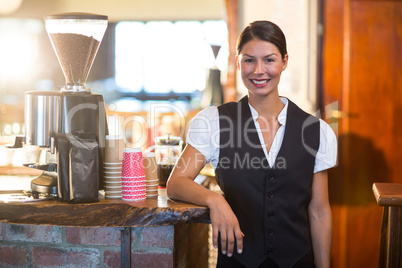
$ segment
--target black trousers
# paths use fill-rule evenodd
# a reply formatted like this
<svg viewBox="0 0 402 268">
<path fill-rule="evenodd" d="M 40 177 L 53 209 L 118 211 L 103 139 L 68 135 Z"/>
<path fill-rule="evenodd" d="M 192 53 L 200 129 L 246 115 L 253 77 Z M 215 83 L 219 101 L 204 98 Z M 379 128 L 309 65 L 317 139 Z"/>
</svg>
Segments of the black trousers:
<svg viewBox="0 0 402 268">
<path fill-rule="evenodd" d="M 217 268 L 246 268 L 246 266 L 245 266 L 238 261 L 232 257 L 226 257 L 228 256 L 221 254 L 223 253 L 218 253 Z M 312 251 L 311 251 L 296 263 L 293 267 L 294 268 L 313 268 L 315 267 L 314 262 L 314 256 Z M 268 258 L 258 267 L 261 268 L 281 268 L 276 264 L 269 258 Z"/>
</svg>

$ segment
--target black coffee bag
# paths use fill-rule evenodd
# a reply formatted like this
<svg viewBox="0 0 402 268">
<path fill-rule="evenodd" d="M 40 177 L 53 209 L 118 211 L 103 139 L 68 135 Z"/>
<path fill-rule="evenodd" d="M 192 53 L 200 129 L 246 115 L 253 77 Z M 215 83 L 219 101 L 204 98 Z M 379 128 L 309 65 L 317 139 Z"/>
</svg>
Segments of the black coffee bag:
<svg viewBox="0 0 402 268">
<path fill-rule="evenodd" d="M 57 168 L 58 177 L 57 181 L 58 187 L 58 197 L 63 201 L 70 201 L 69 180 L 69 154 L 70 148 L 69 141 L 67 135 L 68 134 L 60 133 L 56 134 Z"/>
<path fill-rule="evenodd" d="M 74 133 L 70 139 L 69 161 L 69 178 L 70 202 L 75 203 L 83 203 L 98 202 L 99 200 L 98 196 L 99 184 L 99 146 L 95 134 L 88 134 Z"/>
</svg>

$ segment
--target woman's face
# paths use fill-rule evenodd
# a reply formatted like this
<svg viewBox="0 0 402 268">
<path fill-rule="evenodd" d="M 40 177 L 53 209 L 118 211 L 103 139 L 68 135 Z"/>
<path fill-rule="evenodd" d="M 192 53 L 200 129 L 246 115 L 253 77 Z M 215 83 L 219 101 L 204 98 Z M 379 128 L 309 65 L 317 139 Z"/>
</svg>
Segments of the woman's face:
<svg viewBox="0 0 402 268">
<path fill-rule="evenodd" d="M 282 58 L 282 56 L 277 47 L 272 43 L 258 39 L 253 39 L 244 45 L 240 53 L 236 58 L 238 67 L 239 68 L 244 85 L 248 88 L 249 94 L 253 94 L 259 96 L 266 96 L 277 90 L 280 79 L 281 72 L 286 69 L 288 59 L 288 55 Z"/>
</svg>

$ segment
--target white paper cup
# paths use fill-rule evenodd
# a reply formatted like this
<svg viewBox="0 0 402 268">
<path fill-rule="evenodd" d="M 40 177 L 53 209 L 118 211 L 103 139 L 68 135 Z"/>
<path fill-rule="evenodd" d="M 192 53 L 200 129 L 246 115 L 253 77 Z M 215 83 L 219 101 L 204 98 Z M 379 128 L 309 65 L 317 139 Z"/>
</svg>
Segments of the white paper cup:
<svg viewBox="0 0 402 268">
<path fill-rule="evenodd" d="M 118 166 L 122 166 L 122 161 L 118 161 L 120 162 L 103 162 L 104 165 L 108 167 L 111 166 L 109 167 Z"/>
<path fill-rule="evenodd" d="M 105 199 L 121 199 L 122 197 L 122 195 L 118 196 L 107 196 L 109 195 L 105 196 Z"/>
<path fill-rule="evenodd" d="M 122 166 L 121 165 L 119 166 L 106 166 L 102 167 L 104 168 L 104 171 L 109 171 L 111 172 L 120 170 L 120 171 L 122 170 Z"/>
</svg>

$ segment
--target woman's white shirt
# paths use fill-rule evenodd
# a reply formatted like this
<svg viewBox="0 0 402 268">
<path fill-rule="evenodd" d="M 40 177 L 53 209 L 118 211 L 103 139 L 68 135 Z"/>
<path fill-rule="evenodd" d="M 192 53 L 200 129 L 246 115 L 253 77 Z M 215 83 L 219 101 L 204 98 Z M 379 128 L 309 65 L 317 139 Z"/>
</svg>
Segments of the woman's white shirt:
<svg viewBox="0 0 402 268">
<path fill-rule="evenodd" d="M 188 132 L 186 142 L 203 154 L 207 162 L 211 162 L 215 169 L 218 163 L 219 155 L 220 128 L 219 123 L 219 113 L 216 106 L 211 106 L 199 112 L 191 121 Z M 319 118 L 320 126 L 320 140 L 319 149 L 316 155 L 314 173 L 331 168 L 336 165 L 337 159 L 337 142 L 335 133 L 329 125 L 324 121 Z M 275 136 L 269 152 L 266 151 L 266 146 L 262 146 L 266 157 L 270 166 L 274 165 L 277 155 L 281 147 L 285 131 L 288 106 L 288 99 L 280 97 L 284 107 L 278 116 L 278 121 L 280 125 Z M 262 132 L 258 123 L 256 120 L 258 117 L 258 112 L 249 104 L 253 119 L 261 144 L 264 144 Z"/>
</svg>

